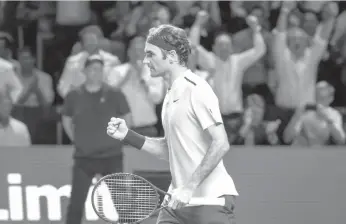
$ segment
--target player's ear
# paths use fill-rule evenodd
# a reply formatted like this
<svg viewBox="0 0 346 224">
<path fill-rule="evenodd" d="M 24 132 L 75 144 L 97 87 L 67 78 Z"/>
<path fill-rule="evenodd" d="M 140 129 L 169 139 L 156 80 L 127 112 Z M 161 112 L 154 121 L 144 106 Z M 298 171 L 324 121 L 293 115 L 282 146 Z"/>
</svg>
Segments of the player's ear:
<svg viewBox="0 0 346 224">
<path fill-rule="evenodd" d="M 176 51 L 175 50 L 172 50 L 168 51 L 168 59 L 173 60 L 171 61 L 178 62 L 179 60 L 179 58 Z"/>
</svg>

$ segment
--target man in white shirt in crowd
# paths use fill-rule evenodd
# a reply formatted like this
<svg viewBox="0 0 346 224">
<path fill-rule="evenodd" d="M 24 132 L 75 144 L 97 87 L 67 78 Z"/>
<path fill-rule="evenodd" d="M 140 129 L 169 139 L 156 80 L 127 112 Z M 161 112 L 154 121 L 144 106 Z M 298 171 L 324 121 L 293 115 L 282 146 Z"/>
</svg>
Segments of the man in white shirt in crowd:
<svg viewBox="0 0 346 224">
<path fill-rule="evenodd" d="M 316 89 L 316 104 L 297 108 L 294 115 L 286 128 L 284 132 L 284 139 L 285 143 L 290 144 L 304 146 L 323 145 L 327 145 L 332 143 L 341 145 L 345 144 L 345 132 L 343 128 L 343 120 L 340 112 L 330 106 L 334 99 L 335 88 L 325 81 L 317 82 Z"/>
<path fill-rule="evenodd" d="M 336 3 L 328 3 L 326 10 L 328 14 L 318 27 L 312 40 L 310 36 L 301 29 L 296 27 L 287 29 L 288 18 L 291 11 L 296 8 L 296 1 L 288 1 L 283 3 L 275 30 L 273 32 L 273 54 L 275 65 L 275 79 L 276 86 L 274 91 L 276 108 L 271 109 L 271 112 L 275 110 L 277 115 L 283 122 L 283 126 L 289 121 L 294 110 L 299 107 L 303 107 L 308 104 L 316 104 L 315 94 L 317 77 L 317 72 L 318 66 L 327 48 L 328 43 L 333 27 L 336 15 L 338 14 L 338 7 Z"/>
<path fill-rule="evenodd" d="M 100 48 L 100 37 L 96 33 L 92 32 L 86 32 L 82 34 L 81 40 L 83 47 L 83 51 L 77 54 L 71 56 L 67 58 L 63 72 L 59 81 L 57 89 L 61 97 L 64 98 L 70 91 L 79 87 L 85 82 L 85 77 L 83 73 L 84 65 L 86 60 L 90 55 L 94 55 L 96 54 L 101 56 L 104 63 L 104 67 L 105 81 L 107 84 L 107 79 L 110 71 L 114 66 L 119 65 L 119 61 L 118 57 L 105 51 Z"/>
<path fill-rule="evenodd" d="M 143 136 L 129 129 L 123 119 L 117 118 L 111 118 L 107 128 L 108 135 L 116 139 L 121 140 L 137 148 L 152 154 L 169 162 L 172 179 L 168 192 L 172 195 L 170 199 L 166 198 L 168 208 L 160 211 L 157 223 L 161 224 L 172 223 L 182 223 L 197 224 L 218 223 L 222 224 L 233 223 L 234 217 L 235 198 L 238 194 L 231 176 L 228 173 L 223 163 L 222 158 L 230 148 L 219 108 L 218 98 L 206 81 L 187 68 L 188 60 L 191 49 L 188 38 L 184 30 L 170 25 L 161 25 L 150 30 L 146 41 L 144 63 L 148 65 L 152 77 L 164 77 L 169 87 L 162 107 L 162 119 L 166 137 L 160 138 L 151 138 Z M 219 205 L 207 205 L 203 201 L 200 206 L 186 206 L 190 201 L 192 197 L 200 197 L 206 201 L 210 198 L 221 201 Z"/>
<path fill-rule="evenodd" d="M 12 106 L 12 102 L 10 94 L 9 89 L 0 89 L 0 146 L 23 147 L 30 146 L 31 144 L 30 135 L 27 126 L 22 122 L 11 117 Z"/>
<path fill-rule="evenodd" d="M 108 84 L 114 87 L 120 88 L 125 95 L 130 108 L 133 128 L 134 128 L 136 132 L 149 136 L 157 136 L 157 131 L 155 126 L 158 121 L 155 109 L 156 105 L 162 102 L 164 91 L 164 81 L 162 77 L 156 78 L 151 78 L 149 68 L 142 63 L 142 59 L 144 58 L 145 37 L 138 36 L 133 38 L 130 42 L 128 50 L 128 57 L 129 61 L 114 68 L 110 73 Z"/>
<path fill-rule="evenodd" d="M 196 46 L 198 59 L 198 65 L 203 69 L 209 72 L 213 78 L 213 88 L 220 102 L 220 109 L 222 114 L 229 140 L 232 143 L 239 128 L 241 123 L 243 108 L 242 84 L 244 72 L 265 54 L 266 48 L 264 40 L 261 33 L 261 27 L 255 16 L 249 16 L 246 21 L 253 32 L 253 43 L 254 47 L 238 54 L 234 54 L 232 48 L 232 40 L 229 34 L 225 33 L 219 34 L 216 38 L 213 48 L 213 52 L 209 52 L 200 45 L 200 32 L 203 25 L 207 20 L 208 16 L 206 12 L 200 11 L 197 15 L 196 19 L 190 31 L 190 37 L 192 45 Z"/>
<path fill-rule="evenodd" d="M 35 67 L 35 58 L 30 48 L 26 47 L 19 50 L 18 56 L 19 66 L 17 75 L 20 80 L 23 87 L 22 93 L 13 110 L 13 116 L 23 122 L 28 126 L 31 136 L 33 144 L 37 144 L 44 143 L 47 134 L 43 128 L 45 115 L 54 100 L 54 96 L 53 81 L 51 76 Z"/>
</svg>

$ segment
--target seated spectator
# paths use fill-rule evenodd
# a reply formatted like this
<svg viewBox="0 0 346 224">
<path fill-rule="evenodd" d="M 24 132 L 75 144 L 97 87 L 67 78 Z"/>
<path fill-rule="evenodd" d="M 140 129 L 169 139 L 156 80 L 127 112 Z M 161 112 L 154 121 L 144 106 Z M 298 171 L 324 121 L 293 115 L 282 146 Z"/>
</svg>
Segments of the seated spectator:
<svg viewBox="0 0 346 224">
<path fill-rule="evenodd" d="M 8 146 L 25 147 L 31 145 L 30 136 L 28 129 L 24 123 L 11 117 L 12 106 L 12 102 L 10 94 L 9 89 L 0 89 L 0 146 Z"/>
<path fill-rule="evenodd" d="M 16 71 L 18 67 L 18 65 L 9 60 L 10 56 L 10 51 L 8 47 L 7 48 L 8 42 L 8 36 L 4 33 L 0 33 L 0 90 L 4 90 L 8 88 L 9 88 L 11 98 L 12 102 L 17 102 L 17 101 L 21 94 L 23 87 L 20 81 L 17 76 Z"/>
<path fill-rule="evenodd" d="M 264 115 L 266 108 L 266 104 L 264 100 L 261 96 L 256 94 L 252 94 L 247 97 L 246 102 L 247 107 L 244 113 L 244 118 L 242 127 L 240 129 L 239 135 L 243 140 L 245 145 L 275 145 L 280 143 L 277 131 L 282 121 L 278 119 L 274 121 L 264 121 Z"/>
<path fill-rule="evenodd" d="M 105 78 L 111 69 L 111 68 L 119 64 L 119 60 L 117 56 L 111 54 L 101 49 L 99 43 L 100 43 L 100 39 L 98 35 L 92 32 L 87 32 L 83 34 L 81 41 L 83 46 L 83 51 L 75 55 L 70 56 L 67 60 L 62 74 L 60 79 L 58 85 L 57 89 L 61 97 L 65 97 L 68 92 L 80 86 L 84 83 L 85 77 L 83 73 L 84 65 L 86 60 L 89 55 L 98 54 L 102 57 L 105 64 L 103 68 L 105 73 Z"/>
<path fill-rule="evenodd" d="M 160 103 L 163 99 L 164 89 L 164 83 L 163 78 L 151 78 L 149 68 L 142 63 L 144 56 L 145 37 L 138 36 L 131 40 L 128 50 L 129 61 L 114 68 L 109 79 L 109 84 L 114 87 L 120 88 L 126 97 L 130 108 L 133 128 L 138 132 L 144 135 L 155 136 L 157 135 L 157 131 L 155 125 L 158 121 L 155 110 L 156 105 Z"/>
<path fill-rule="evenodd" d="M 41 71 L 35 67 L 35 58 L 32 52 L 29 48 L 26 47 L 20 50 L 19 49 L 18 60 L 20 65 L 18 77 L 20 80 L 23 87 L 22 93 L 15 106 L 13 110 L 13 116 L 23 122 L 28 126 L 32 140 L 32 144 L 40 144 L 40 139 L 45 137 L 45 134 L 40 131 L 41 127 L 44 121 L 45 109 L 51 105 L 54 99 L 54 95 L 53 84 L 51 76 Z"/>
<path fill-rule="evenodd" d="M 284 132 L 284 139 L 285 143 L 289 144 L 305 146 L 323 145 L 327 145 L 331 143 L 340 144 L 345 144 L 345 133 L 343 126 L 342 115 L 336 110 L 329 106 L 334 99 L 334 89 L 331 85 L 324 81 L 322 81 L 316 84 L 316 105 L 310 105 L 297 108 L 292 118 Z"/>
</svg>

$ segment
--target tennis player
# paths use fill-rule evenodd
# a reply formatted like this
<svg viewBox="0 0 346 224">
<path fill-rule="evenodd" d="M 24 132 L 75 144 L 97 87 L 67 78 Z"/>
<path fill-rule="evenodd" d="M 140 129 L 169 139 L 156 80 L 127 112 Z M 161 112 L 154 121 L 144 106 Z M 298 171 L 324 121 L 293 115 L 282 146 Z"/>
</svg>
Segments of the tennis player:
<svg viewBox="0 0 346 224">
<path fill-rule="evenodd" d="M 151 138 L 143 136 L 129 129 L 123 119 L 117 118 L 111 118 L 107 128 L 108 135 L 161 158 L 169 161 L 172 181 L 168 191 L 173 197 L 167 202 L 169 209 L 162 210 L 159 215 L 158 224 L 175 223 L 201 224 L 208 223 L 233 223 L 234 217 L 234 204 L 235 198 L 238 194 L 231 176 L 227 172 L 223 163 L 222 158 L 230 149 L 220 112 L 218 100 L 212 89 L 207 82 L 187 68 L 188 60 L 191 50 L 187 35 L 184 30 L 170 25 L 161 25 L 155 28 L 150 29 L 146 42 L 144 63 L 150 68 L 152 77 L 162 76 L 167 81 L 169 88 L 164 99 L 162 111 L 162 118 L 165 134 L 165 138 Z M 196 206 L 186 206 L 193 197 L 212 198 L 225 197 L 225 206 L 212 206 L 208 205 Z"/>
</svg>

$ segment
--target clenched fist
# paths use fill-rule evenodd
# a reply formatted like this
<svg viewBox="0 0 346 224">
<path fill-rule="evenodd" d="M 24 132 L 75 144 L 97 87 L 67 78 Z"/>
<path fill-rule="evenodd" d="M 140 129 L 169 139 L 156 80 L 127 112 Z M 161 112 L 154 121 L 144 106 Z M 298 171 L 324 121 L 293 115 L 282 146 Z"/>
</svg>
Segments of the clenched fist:
<svg viewBox="0 0 346 224">
<path fill-rule="evenodd" d="M 125 137 L 128 131 L 128 128 L 126 124 L 125 120 L 124 120 L 120 118 L 116 118 L 112 117 L 108 123 L 107 130 L 107 134 L 111 137 L 118 140 L 123 140 Z"/>
</svg>

